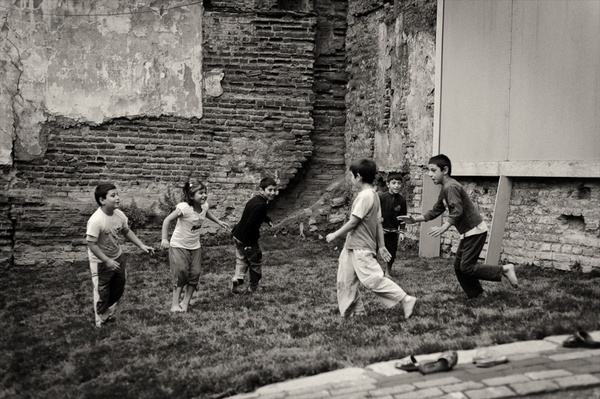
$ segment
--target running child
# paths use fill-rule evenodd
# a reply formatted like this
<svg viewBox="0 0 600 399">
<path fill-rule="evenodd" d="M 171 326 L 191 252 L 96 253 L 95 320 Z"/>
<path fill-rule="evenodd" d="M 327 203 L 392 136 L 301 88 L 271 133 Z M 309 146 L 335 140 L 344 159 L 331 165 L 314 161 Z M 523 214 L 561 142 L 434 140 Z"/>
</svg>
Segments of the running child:
<svg viewBox="0 0 600 399">
<path fill-rule="evenodd" d="M 207 200 L 207 188 L 202 182 L 195 180 L 189 180 L 183 187 L 185 201 L 176 205 L 176 209 L 165 218 L 162 225 L 162 232 L 161 249 L 169 249 L 169 260 L 174 286 L 171 307 L 171 312 L 187 312 L 190 301 L 199 281 L 201 269 L 201 256 L 200 229 L 205 219 L 210 220 L 224 228 L 229 228 L 228 224 L 219 220 L 210 212 Z M 173 220 L 178 220 L 169 243 L 168 232 L 170 224 Z M 183 290 L 184 292 L 183 301 L 179 302 Z"/>
<path fill-rule="evenodd" d="M 440 236 L 454 225 L 460 235 L 460 239 L 454 263 L 454 270 L 460 285 L 470 300 L 485 293 L 479 280 L 500 281 L 504 275 L 512 286 L 517 287 L 518 283 L 513 264 L 495 265 L 478 264 L 478 259 L 486 240 L 488 229 L 486 224 L 461 184 L 451 177 L 452 168 L 450 159 L 446 155 L 440 154 L 429 159 L 428 166 L 428 174 L 435 184 L 443 186 L 437 201 L 432 209 L 420 216 L 400 216 L 399 219 L 404 221 L 408 224 L 430 221 L 441 215 L 448 209 L 449 214 L 446 222 L 442 226 L 431 228 L 429 234 L 434 237 Z"/>
<path fill-rule="evenodd" d="M 258 241 L 260 237 L 260 228 L 263 223 L 267 223 L 272 227 L 272 221 L 267 215 L 267 203 L 273 200 L 278 193 L 277 184 L 273 178 L 265 177 L 259 182 L 259 193 L 251 199 L 246 204 L 240 220 L 234 227 L 232 232 L 236 255 L 236 267 L 234 276 L 232 278 L 231 292 L 235 294 L 241 293 L 240 286 L 243 285 L 245 273 L 249 268 L 249 282 L 248 293 L 255 292 L 258 288 L 259 282 L 262 277 L 262 251 Z"/>
<path fill-rule="evenodd" d="M 391 275 L 392 266 L 395 260 L 398 247 L 398 241 L 405 239 L 402 230 L 404 230 L 404 223 L 399 220 L 397 216 L 403 216 L 407 214 L 407 205 L 404 197 L 400 193 L 402 182 L 402 175 L 399 173 L 391 173 L 387 176 L 386 183 L 388 191 L 379 194 L 382 215 L 383 219 L 382 224 L 383 226 L 385 246 L 392 258 L 386 264 L 386 270 L 384 270 L 384 275 L 389 276 Z"/>
<path fill-rule="evenodd" d="M 112 184 L 101 184 L 96 187 L 94 195 L 99 207 L 90 218 L 87 223 L 86 238 L 93 285 L 93 295 L 96 327 L 100 327 L 112 318 L 119 300 L 124 292 L 126 280 L 126 257 L 121 248 L 118 237 L 120 233 L 145 252 L 154 254 L 154 248 L 144 245 L 128 227 L 128 220 L 124 213 L 119 209 L 120 201 L 116 187 Z"/>
<path fill-rule="evenodd" d="M 337 293 L 339 310 L 342 317 L 349 317 L 366 313 L 358 288 L 359 281 L 377 297 L 386 307 L 391 308 L 401 302 L 406 319 L 411 316 L 417 299 L 409 295 L 390 279 L 385 276 L 376 258 L 377 249 L 379 246 L 379 254 L 386 262 L 392 258 L 384 245 L 383 230 L 381 223 L 381 211 L 379 198 L 373 185 L 376 174 L 376 165 L 374 161 L 369 159 L 357 159 L 350 165 L 351 179 L 352 185 L 360 190 L 352 205 L 350 219 L 338 230 L 326 236 L 326 241 L 329 242 L 346 235 L 345 245 L 339 257 L 339 261 L 337 277 Z"/>
</svg>

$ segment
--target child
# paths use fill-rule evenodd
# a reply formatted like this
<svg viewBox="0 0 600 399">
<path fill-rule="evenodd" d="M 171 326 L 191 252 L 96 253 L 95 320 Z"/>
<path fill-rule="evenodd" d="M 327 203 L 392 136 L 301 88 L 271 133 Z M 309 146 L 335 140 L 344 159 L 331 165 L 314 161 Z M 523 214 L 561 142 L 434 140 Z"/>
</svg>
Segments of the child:
<svg viewBox="0 0 600 399">
<path fill-rule="evenodd" d="M 379 195 L 383 220 L 382 222 L 384 234 L 384 240 L 385 246 L 392 258 L 386 264 L 385 276 L 390 276 L 392 267 L 395 260 L 398 246 L 398 240 L 404 238 L 401 232 L 404 228 L 404 224 L 398 220 L 398 216 L 403 216 L 407 214 L 407 207 L 405 198 L 400 193 L 402 179 L 402 175 L 398 173 L 389 173 L 386 184 L 388 188 L 388 192 L 384 192 Z"/>
<path fill-rule="evenodd" d="M 162 226 L 162 232 L 161 249 L 169 249 L 169 259 L 174 285 L 171 308 L 171 312 L 187 312 L 190 300 L 198 284 L 201 268 L 201 256 L 200 229 L 204 220 L 208 219 L 225 228 L 229 228 L 228 224 L 215 218 L 209 210 L 209 206 L 207 202 L 207 190 L 205 185 L 201 182 L 195 180 L 186 182 L 183 189 L 185 201 L 177 204 L 176 209 L 164 219 Z M 178 220 L 169 244 L 168 237 L 168 231 L 170 224 L 174 220 Z M 185 292 L 183 302 L 179 302 L 184 286 Z"/>
<path fill-rule="evenodd" d="M 99 207 L 90 218 L 87 223 L 86 238 L 93 285 L 93 294 L 96 326 L 100 327 L 113 316 L 116 306 L 124 291 L 126 280 L 126 260 L 118 241 L 118 233 L 122 234 L 145 252 L 154 254 L 154 248 L 144 245 L 128 227 L 128 220 L 124 213 L 118 209 L 120 201 L 116 188 L 113 184 L 101 184 L 95 188 L 95 198 Z"/>
<path fill-rule="evenodd" d="M 244 282 L 244 276 L 247 270 L 250 269 L 250 275 L 248 291 L 251 293 L 257 290 L 262 274 L 262 252 L 258 242 L 260 235 L 260 228 L 263 223 L 268 223 L 272 228 L 272 221 L 267 215 L 267 203 L 275 198 L 278 192 L 275 180 L 269 177 L 265 177 L 260 181 L 259 188 L 259 194 L 250 199 L 244 209 L 241 219 L 233 229 L 233 238 L 236 254 L 236 265 L 235 274 L 232 279 L 231 292 L 235 294 L 240 293 L 240 287 Z"/>
<path fill-rule="evenodd" d="M 381 212 L 379 198 L 373 186 L 376 173 L 376 163 L 369 159 L 354 160 L 350 166 L 352 185 L 360 190 L 352 205 L 350 220 L 336 231 L 326 236 L 326 241 L 331 242 L 337 238 L 347 234 L 345 244 L 339 258 L 337 285 L 338 306 L 342 317 L 349 317 L 364 313 L 364 306 L 358 290 L 358 281 L 374 293 L 381 302 L 387 307 L 392 307 L 401 302 L 403 306 L 404 314 L 406 318 L 411 316 L 417 298 L 408 295 L 395 283 L 385 276 L 376 258 L 378 244 L 380 254 L 385 261 L 389 261 L 391 257 L 383 244 L 383 231 L 381 223 Z"/>
<path fill-rule="evenodd" d="M 485 223 L 460 183 L 451 177 L 451 160 L 446 156 L 441 154 L 431 158 L 428 163 L 428 174 L 436 185 L 443 185 L 438 200 L 432 209 L 424 214 L 416 217 L 410 216 L 398 217 L 409 224 L 433 220 L 442 214 L 447 207 L 449 214 L 448 220 L 441 227 L 433 227 L 430 231 L 430 236 L 438 237 L 454 225 L 462 238 L 458 246 L 454 267 L 457 279 L 470 300 L 485 293 L 479 280 L 500 281 L 504 275 L 514 287 L 518 287 L 518 281 L 515 273 L 513 264 L 499 266 L 495 265 L 478 265 L 477 261 L 485 243 L 488 229 Z"/>
</svg>

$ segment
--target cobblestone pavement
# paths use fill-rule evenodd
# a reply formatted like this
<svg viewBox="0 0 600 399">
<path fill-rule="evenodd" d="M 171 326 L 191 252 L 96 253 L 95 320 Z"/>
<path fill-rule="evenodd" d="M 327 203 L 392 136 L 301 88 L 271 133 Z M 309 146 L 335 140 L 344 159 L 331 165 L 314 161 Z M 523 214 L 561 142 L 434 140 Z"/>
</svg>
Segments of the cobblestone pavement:
<svg viewBox="0 0 600 399">
<path fill-rule="evenodd" d="M 494 346 L 488 348 L 510 359 L 507 363 L 487 368 L 479 368 L 471 362 L 476 350 L 458 351 L 458 364 L 450 371 L 424 375 L 418 372 L 407 372 L 396 369 L 393 364 L 407 359 L 399 359 L 375 364 L 362 368 L 349 368 L 261 387 L 254 392 L 233 396 L 237 399 L 317 399 L 322 398 L 357 399 L 361 398 L 406 399 L 432 398 L 477 399 L 526 397 L 543 393 L 577 390 L 600 386 L 600 349 L 564 348 L 561 344 L 569 335 L 550 336 L 543 340 L 527 341 Z M 416 356 L 418 362 L 437 359 L 440 353 Z M 596 341 L 600 341 L 600 331 L 589 333 Z M 586 398 L 587 390 L 583 390 L 581 398 Z"/>
</svg>

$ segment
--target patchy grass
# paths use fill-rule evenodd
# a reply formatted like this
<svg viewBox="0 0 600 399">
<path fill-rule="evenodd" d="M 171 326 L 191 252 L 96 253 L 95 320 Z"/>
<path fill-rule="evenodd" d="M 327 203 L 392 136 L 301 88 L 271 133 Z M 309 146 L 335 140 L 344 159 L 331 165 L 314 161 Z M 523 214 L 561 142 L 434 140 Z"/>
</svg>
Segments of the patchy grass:
<svg viewBox="0 0 600 399">
<path fill-rule="evenodd" d="M 174 314 L 169 311 L 171 294 L 168 261 L 165 251 L 153 257 L 132 254 L 128 267 L 129 279 L 116 322 L 101 329 L 94 328 L 91 293 L 92 287 L 87 261 L 42 268 L 14 268 L 2 271 L 0 279 L 0 397 L 62 397 L 67 398 L 142 397 L 146 398 L 185 397 L 218 398 L 249 391 L 266 384 L 351 366 L 361 367 L 376 362 L 449 349 L 465 349 L 572 332 L 577 328 L 595 330 L 599 328 L 600 286 L 597 274 L 568 273 L 531 267 L 517 268 L 522 288 L 515 290 L 506 283 L 483 283 L 489 296 L 475 305 L 467 304 L 448 259 L 420 259 L 411 251 L 401 251 L 395 266 L 395 279 L 406 291 L 420 298 L 414 316 L 405 321 L 400 308 L 385 309 L 371 293 L 363 291 L 368 316 L 341 322 L 337 308 L 335 282 L 338 251 L 322 242 L 286 237 L 265 237 L 262 242 L 265 255 L 262 293 L 233 296 L 229 291 L 229 283 L 234 267 L 233 246 L 206 247 L 201 284 L 187 314 Z"/>
</svg>

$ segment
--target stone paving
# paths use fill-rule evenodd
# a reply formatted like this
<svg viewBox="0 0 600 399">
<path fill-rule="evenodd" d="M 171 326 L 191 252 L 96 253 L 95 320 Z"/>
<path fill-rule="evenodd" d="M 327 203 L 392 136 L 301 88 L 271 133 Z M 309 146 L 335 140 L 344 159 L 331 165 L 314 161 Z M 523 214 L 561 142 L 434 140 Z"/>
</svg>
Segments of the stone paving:
<svg viewBox="0 0 600 399">
<path fill-rule="evenodd" d="M 595 387 L 600 387 L 600 349 L 563 348 L 561 344 L 569 335 L 550 336 L 543 340 L 527 341 L 494 346 L 489 348 L 509 359 L 508 363 L 486 368 L 478 368 L 471 362 L 476 350 L 458 351 L 458 364 L 450 371 L 424 375 L 418 372 L 406 372 L 395 368 L 393 364 L 407 359 L 399 359 L 375 364 L 362 368 L 348 368 L 262 387 L 251 393 L 233 396 L 237 399 L 312 399 L 329 398 L 350 399 L 369 398 L 392 399 L 448 398 L 461 399 L 481 399 L 526 397 L 537 394 Z M 416 355 L 417 361 L 437 359 L 440 353 L 424 355 Z M 600 341 L 600 331 L 589 333 L 596 341 Z"/>
</svg>

